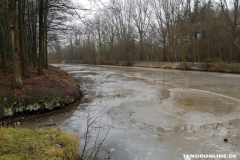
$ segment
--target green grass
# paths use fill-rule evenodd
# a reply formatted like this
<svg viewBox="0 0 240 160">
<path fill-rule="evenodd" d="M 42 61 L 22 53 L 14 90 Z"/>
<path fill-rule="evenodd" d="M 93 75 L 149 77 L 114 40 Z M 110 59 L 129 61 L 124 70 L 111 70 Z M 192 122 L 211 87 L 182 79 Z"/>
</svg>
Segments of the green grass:
<svg viewBox="0 0 240 160">
<path fill-rule="evenodd" d="M 0 130 L 0 160 L 20 160 L 24 159 L 45 160 L 51 159 L 58 160 L 65 159 L 78 160 L 82 160 L 78 152 L 79 140 L 78 136 L 74 136 L 69 134 L 58 131 L 54 129 L 48 131 L 43 129 L 35 130 L 15 128 L 5 128 L 1 127 Z"/>
</svg>

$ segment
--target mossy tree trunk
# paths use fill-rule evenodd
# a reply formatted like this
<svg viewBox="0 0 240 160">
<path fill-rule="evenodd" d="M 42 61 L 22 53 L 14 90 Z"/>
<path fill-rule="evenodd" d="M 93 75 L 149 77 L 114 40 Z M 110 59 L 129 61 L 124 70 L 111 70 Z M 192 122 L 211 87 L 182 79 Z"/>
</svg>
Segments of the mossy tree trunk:
<svg viewBox="0 0 240 160">
<path fill-rule="evenodd" d="M 13 66 L 13 88 L 22 88 L 23 85 L 21 77 L 20 65 L 19 54 L 19 49 L 17 35 L 18 32 L 16 28 L 17 26 L 16 9 L 16 0 L 12 0 L 10 1 L 11 19 L 11 32 L 12 42 Z"/>
</svg>

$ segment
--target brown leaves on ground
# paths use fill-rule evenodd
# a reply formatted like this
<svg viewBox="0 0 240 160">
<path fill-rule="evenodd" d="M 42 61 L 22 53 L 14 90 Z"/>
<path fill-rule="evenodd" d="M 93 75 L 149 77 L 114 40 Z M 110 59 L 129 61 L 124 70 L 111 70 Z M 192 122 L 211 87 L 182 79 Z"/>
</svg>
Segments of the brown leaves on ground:
<svg viewBox="0 0 240 160">
<path fill-rule="evenodd" d="M 56 67 L 50 66 L 49 65 L 49 69 L 44 70 L 42 76 L 38 76 L 37 73 L 37 69 L 31 68 L 29 70 L 29 77 L 22 77 L 23 85 L 24 85 L 22 89 L 13 89 L 12 86 L 13 78 L 12 73 L 10 68 L 8 72 L 6 77 L 5 74 L 1 69 L 0 72 L 0 95 L 14 94 L 15 96 L 19 97 L 23 97 L 33 99 L 31 98 L 48 97 L 58 97 L 75 96 L 77 92 L 78 94 L 79 92 L 79 87 L 77 83 L 64 71 L 63 71 Z"/>
</svg>

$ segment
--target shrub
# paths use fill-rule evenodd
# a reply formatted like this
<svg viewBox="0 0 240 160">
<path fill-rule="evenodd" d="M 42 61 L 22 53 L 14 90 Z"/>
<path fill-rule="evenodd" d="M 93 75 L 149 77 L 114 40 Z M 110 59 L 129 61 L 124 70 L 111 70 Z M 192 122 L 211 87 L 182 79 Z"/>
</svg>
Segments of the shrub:
<svg viewBox="0 0 240 160">
<path fill-rule="evenodd" d="M 133 66 L 133 62 L 132 62 L 128 60 L 127 62 L 127 66 Z"/>
<path fill-rule="evenodd" d="M 216 63 L 213 69 L 213 71 L 218 72 L 228 71 L 227 70 L 225 63 L 221 61 L 221 62 Z"/>
<path fill-rule="evenodd" d="M 69 63 L 73 63 L 82 64 L 83 62 L 79 60 L 73 60 Z"/>
<path fill-rule="evenodd" d="M 96 63 L 96 64 L 100 64 L 104 65 L 105 63 L 105 57 L 101 55 L 97 55 L 95 59 Z"/>
<path fill-rule="evenodd" d="M 236 63 L 230 63 L 228 66 L 228 68 L 229 72 L 234 73 L 240 73 L 240 65 Z"/>
<path fill-rule="evenodd" d="M 189 69 L 186 62 L 184 62 L 182 63 L 175 68 L 177 69 L 188 70 Z"/>
</svg>

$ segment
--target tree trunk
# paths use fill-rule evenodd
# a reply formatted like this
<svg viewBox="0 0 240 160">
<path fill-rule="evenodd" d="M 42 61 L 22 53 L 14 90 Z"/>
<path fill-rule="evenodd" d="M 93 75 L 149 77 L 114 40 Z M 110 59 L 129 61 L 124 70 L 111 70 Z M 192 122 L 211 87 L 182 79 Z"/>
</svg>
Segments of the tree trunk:
<svg viewBox="0 0 240 160">
<path fill-rule="evenodd" d="M 166 59 L 166 53 L 167 55 L 166 50 L 166 39 L 164 35 L 163 42 L 163 62 L 164 62 L 168 61 Z"/>
<path fill-rule="evenodd" d="M 16 13 L 16 0 L 12 0 L 10 1 L 11 11 L 11 32 L 12 42 L 13 66 L 13 88 L 22 88 L 23 85 L 21 77 L 20 65 L 19 54 L 18 50 L 16 32 L 17 34 L 16 28 L 17 24 Z"/>
<path fill-rule="evenodd" d="M 24 14 L 22 8 L 23 8 L 22 1 L 23 0 L 18 0 L 18 16 L 19 20 L 18 18 L 19 26 L 19 49 L 21 64 L 22 71 L 22 75 L 28 77 L 28 64 L 26 51 L 25 42 L 25 37 L 24 20 L 24 16 L 23 16 Z"/>
<path fill-rule="evenodd" d="M 43 0 L 38 0 L 40 1 L 39 4 L 40 2 L 39 15 L 39 49 L 38 64 L 38 73 L 37 73 L 39 76 L 43 74 L 43 55 L 44 57 L 43 52 Z"/>
<path fill-rule="evenodd" d="M 33 37 L 32 43 L 33 41 L 32 50 L 32 60 L 34 68 L 38 67 L 37 66 L 37 44 L 36 33 L 37 35 L 36 28 L 37 18 L 37 14 L 34 15 L 34 12 L 32 16 L 33 17 L 32 26 L 32 36 L 33 34 L 32 39 Z M 32 10 L 34 10 L 34 1 L 32 1 Z"/>
<path fill-rule="evenodd" d="M 47 70 L 48 66 L 48 62 L 47 47 L 47 26 L 48 20 L 47 22 L 48 10 L 48 0 L 46 0 L 45 3 L 44 19 L 44 66 Z"/>
<path fill-rule="evenodd" d="M 37 35 L 36 28 L 36 22 L 33 22 L 32 26 L 33 36 L 33 40 L 32 53 L 33 53 L 32 58 L 33 64 L 35 69 L 37 65 L 37 42 L 36 33 Z"/>
<path fill-rule="evenodd" d="M 5 48 L 2 40 L 3 38 L 2 29 L 0 26 L 0 50 L 2 62 L 2 68 L 5 72 L 6 70 L 6 61 L 4 49 Z"/>
<path fill-rule="evenodd" d="M 139 55 L 140 61 L 143 61 L 144 60 L 143 51 L 143 37 L 141 33 L 140 36 L 140 57 Z"/>
</svg>

